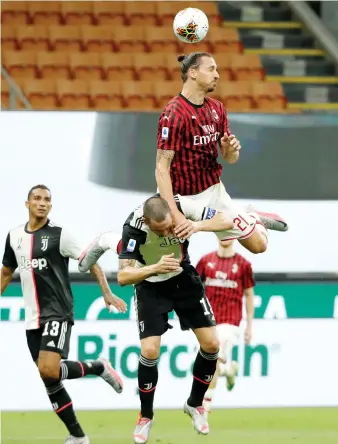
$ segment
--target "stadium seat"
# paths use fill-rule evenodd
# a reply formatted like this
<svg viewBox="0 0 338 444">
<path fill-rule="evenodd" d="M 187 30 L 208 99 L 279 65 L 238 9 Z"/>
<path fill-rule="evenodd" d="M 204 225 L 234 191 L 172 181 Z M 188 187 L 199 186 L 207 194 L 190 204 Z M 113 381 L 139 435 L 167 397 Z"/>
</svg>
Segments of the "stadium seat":
<svg viewBox="0 0 338 444">
<path fill-rule="evenodd" d="M 35 110 L 51 110 L 56 108 L 58 104 L 57 103 L 56 90 L 55 83 L 54 79 L 39 79 L 34 78 L 30 79 L 24 79 L 23 87 L 23 91 L 25 95 Z"/>
<path fill-rule="evenodd" d="M 114 1 L 93 1 L 93 9 L 94 21 L 99 25 L 120 26 L 125 24 L 124 7 L 124 2 Z"/>
<path fill-rule="evenodd" d="M 197 7 L 201 10 L 207 15 L 209 23 L 210 28 L 215 27 L 220 25 L 222 21 L 221 17 L 219 14 L 217 6 L 217 2 L 213 1 L 199 1 Z"/>
<path fill-rule="evenodd" d="M 93 1 L 71 1 L 67 0 L 61 2 L 61 10 L 63 22 L 68 25 L 83 25 L 88 24 L 86 25 L 92 24 L 93 20 L 93 16 L 92 9 Z"/>
<path fill-rule="evenodd" d="M 10 75 L 16 80 L 17 78 L 24 77 L 34 77 L 37 75 L 36 58 L 36 53 L 27 51 L 27 52 L 18 51 L 12 52 L 8 52 L 6 51 L 3 55 L 3 62 Z"/>
<path fill-rule="evenodd" d="M 150 50 L 153 52 L 160 52 L 164 53 L 169 52 L 179 52 L 182 46 L 176 38 L 173 32 L 172 27 L 147 27 L 145 30 L 145 38 L 149 45 Z"/>
<path fill-rule="evenodd" d="M 101 55 L 101 63 L 103 71 L 103 76 L 108 80 L 116 81 L 121 80 L 134 80 L 134 70 L 133 59 L 132 54 L 128 53 L 105 53 Z"/>
<path fill-rule="evenodd" d="M 182 88 L 182 82 L 180 81 L 168 81 L 164 82 L 156 82 L 154 85 L 154 91 L 156 96 L 157 104 L 159 108 L 164 108 L 168 102 L 170 100 L 181 92 Z"/>
<path fill-rule="evenodd" d="M 157 24 L 156 7 L 156 2 L 146 2 L 128 1 L 124 3 L 124 13 L 128 24 L 132 26 L 149 26 L 149 25 L 153 26 Z"/>
<path fill-rule="evenodd" d="M 286 101 L 281 84 L 277 82 L 261 81 L 263 82 L 253 82 L 252 89 L 254 98 L 256 102 L 259 109 L 268 111 L 272 111 L 276 109 L 284 109 L 286 106 Z"/>
<path fill-rule="evenodd" d="M 19 46 L 21 50 L 26 51 L 49 51 L 49 43 L 48 30 L 46 26 L 42 25 L 28 25 L 26 26 L 16 26 L 16 35 Z"/>
<path fill-rule="evenodd" d="M 90 52 L 109 53 L 113 51 L 114 46 L 113 31 L 113 27 L 108 25 L 98 26 L 84 25 L 80 27 L 80 34 L 84 49 Z"/>
<path fill-rule="evenodd" d="M 178 7 L 179 3 L 178 2 L 164 1 L 159 1 L 155 3 L 156 8 L 157 18 L 159 22 L 162 26 L 171 26 L 172 28 L 173 20 L 178 11 L 184 8 Z"/>
<path fill-rule="evenodd" d="M 31 22 L 37 25 L 56 25 L 61 24 L 62 20 L 61 11 L 61 2 L 57 1 L 31 1 L 27 2 L 29 14 Z"/>
<path fill-rule="evenodd" d="M 69 53 L 53 52 L 39 52 L 37 55 L 37 64 L 40 77 L 44 78 L 57 79 L 70 79 L 69 57 Z"/>
<path fill-rule="evenodd" d="M 59 101 L 61 108 L 69 110 L 86 110 L 91 107 L 91 104 L 89 94 L 89 89 L 86 81 L 80 79 L 75 80 L 60 80 L 56 81 L 56 89 Z"/>
<path fill-rule="evenodd" d="M 231 61 L 231 66 L 236 80 L 262 80 L 264 77 L 264 72 L 263 68 L 261 64 L 260 57 L 256 54 L 232 54 Z"/>
<path fill-rule="evenodd" d="M 28 22 L 29 18 L 27 11 L 27 2 L 21 1 L 1 1 L 1 24 L 12 25 L 23 25 Z"/>
<path fill-rule="evenodd" d="M 108 81 L 97 80 L 93 80 L 89 82 L 89 90 L 94 109 L 100 111 L 105 111 L 118 110 L 123 108 L 123 100 L 122 95 L 121 86 L 120 82 Z"/>
<path fill-rule="evenodd" d="M 241 45 L 238 31 L 234 28 L 217 28 L 215 27 L 210 29 L 207 37 L 212 46 L 212 52 L 216 54 L 231 53 L 236 53 L 242 51 L 242 47 Z"/>
<path fill-rule="evenodd" d="M 133 61 L 137 77 L 140 80 L 150 80 L 154 81 L 161 80 L 166 80 L 168 75 L 167 73 L 165 56 L 161 53 L 143 53 L 139 54 L 133 54 Z"/>
<path fill-rule="evenodd" d="M 171 54 L 166 54 L 164 55 L 165 61 L 165 66 L 166 66 L 168 70 L 169 78 L 171 80 L 179 81 L 181 78 L 181 65 L 177 60 L 177 55 L 175 54 L 169 53 Z"/>
<path fill-rule="evenodd" d="M 233 74 L 231 68 L 231 62 L 233 55 L 233 54 L 226 53 L 224 54 L 219 54 L 216 59 L 217 66 L 217 70 L 220 76 L 220 82 L 232 80 L 233 76 Z"/>
<path fill-rule="evenodd" d="M 2 52 L 7 51 L 14 51 L 18 48 L 16 36 L 16 29 L 14 25 L 7 25 L 7 24 L 1 26 L 1 48 Z"/>
<path fill-rule="evenodd" d="M 2 76 L 1 79 L 1 104 L 5 106 L 7 108 L 9 108 L 9 103 L 10 87 L 7 81 Z"/>
<path fill-rule="evenodd" d="M 236 82 L 223 82 L 218 85 L 218 89 L 221 99 L 225 105 L 226 109 L 229 111 L 244 111 L 249 110 L 254 107 L 251 82 L 240 81 Z"/>
<path fill-rule="evenodd" d="M 80 28 L 76 26 L 59 26 L 53 25 L 48 28 L 49 32 L 49 37 L 53 50 L 58 51 L 65 52 L 78 52 L 82 50 L 81 39 Z"/>
<path fill-rule="evenodd" d="M 129 27 L 118 27 L 114 28 L 114 38 L 116 49 L 120 52 L 127 52 L 138 53 L 146 51 L 145 35 L 143 27 L 136 27 L 133 26 Z"/>
<path fill-rule="evenodd" d="M 138 81 L 136 82 L 122 82 L 122 89 L 123 95 L 126 101 L 129 108 L 134 109 L 142 110 L 153 109 L 155 106 L 155 102 L 154 83 L 151 81 Z"/>
<path fill-rule="evenodd" d="M 73 52 L 75 53 L 70 53 L 69 57 L 72 76 L 76 79 L 91 80 L 102 80 L 102 74 L 101 61 L 100 54 L 96 53 L 82 52 L 77 53 Z"/>
</svg>

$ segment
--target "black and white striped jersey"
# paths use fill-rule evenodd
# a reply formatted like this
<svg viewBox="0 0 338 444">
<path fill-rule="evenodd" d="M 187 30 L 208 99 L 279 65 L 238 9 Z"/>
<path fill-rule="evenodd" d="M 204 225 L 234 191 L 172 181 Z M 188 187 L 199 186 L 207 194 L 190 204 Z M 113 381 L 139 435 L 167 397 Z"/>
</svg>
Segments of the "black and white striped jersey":
<svg viewBox="0 0 338 444">
<path fill-rule="evenodd" d="M 2 264 L 13 269 L 19 268 L 25 308 L 26 329 L 37 329 L 42 324 L 49 320 L 69 321 L 73 324 L 73 297 L 70 284 L 70 278 L 68 268 L 69 258 L 78 259 L 81 253 L 81 248 L 72 236 L 63 228 L 54 224 L 48 220 L 42 228 L 34 232 L 29 232 L 26 224 L 14 228 L 8 232 Z"/>
<path fill-rule="evenodd" d="M 143 210 L 143 204 L 130 214 L 123 227 L 122 242 L 119 259 L 131 259 L 136 260 L 136 266 L 141 267 L 157 263 L 163 255 L 169 255 L 174 253 L 174 257 L 180 260 L 182 267 L 190 264 L 190 260 L 188 251 L 189 241 L 183 241 L 173 236 L 163 237 L 158 235 L 150 230 L 148 226 L 144 223 Z M 200 203 L 188 197 L 175 195 L 175 198 L 178 209 L 184 214 L 187 219 L 194 221 L 198 221 L 212 218 L 217 211 L 207 207 L 202 207 Z M 149 277 L 146 281 L 157 282 L 167 280 L 179 274 L 182 271 Z"/>
</svg>

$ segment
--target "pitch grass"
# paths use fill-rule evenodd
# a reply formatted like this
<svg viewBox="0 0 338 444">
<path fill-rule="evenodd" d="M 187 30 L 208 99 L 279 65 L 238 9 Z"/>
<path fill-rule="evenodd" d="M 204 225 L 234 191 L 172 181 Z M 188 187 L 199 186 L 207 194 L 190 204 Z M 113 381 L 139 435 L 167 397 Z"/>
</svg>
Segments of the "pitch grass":
<svg viewBox="0 0 338 444">
<path fill-rule="evenodd" d="M 175 410 L 165 411 L 157 411 L 154 424 L 148 444 L 281 444 L 338 444 L 338 408 L 285 408 L 283 409 L 237 409 L 215 410 L 211 413 L 209 419 L 211 430 L 209 436 L 198 436 L 193 429 L 189 418 L 180 411 Z M 21 413 L 3 412 L 2 417 L 2 444 L 14 443 L 19 444 L 62 444 L 67 434 L 63 425 L 52 412 L 39 412 Z M 84 411 L 78 413 L 78 417 L 83 427 L 90 438 L 92 444 L 133 444 L 132 434 L 138 412 L 132 411 Z"/>
</svg>

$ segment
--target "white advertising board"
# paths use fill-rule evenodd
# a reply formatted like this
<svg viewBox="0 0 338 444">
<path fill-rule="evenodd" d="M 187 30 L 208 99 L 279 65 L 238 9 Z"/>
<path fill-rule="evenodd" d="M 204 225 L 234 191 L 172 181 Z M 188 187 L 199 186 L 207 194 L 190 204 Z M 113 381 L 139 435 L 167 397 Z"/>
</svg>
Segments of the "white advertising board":
<svg viewBox="0 0 338 444">
<path fill-rule="evenodd" d="M 337 347 L 338 325 L 337 320 L 257 320 L 254 325 L 254 340 L 251 346 L 245 348 L 242 343 L 234 350 L 239 363 L 239 374 L 235 389 L 231 392 L 226 392 L 224 380 L 220 380 L 214 399 L 214 406 L 223 408 L 238 407 L 301 406 L 338 406 L 338 351 Z M 100 355 L 108 356 L 118 371 L 122 373 L 125 385 L 124 392 L 119 396 L 99 378 L 86 378 L 64 382 L 77 409 L 139 409 L 139 402 L 137 392 L 137 372 L 139 345 L 135 321 L 99 321 L 95 322 L 79 321 L 73 328 L 70 359 L 79 360 L 94 358 Z M 2 322 L 0 326 L 0 354 L 3 360 L 9 364 L 0 366 L 0 409 L 5 410 L 50 410 L 49 402 L 36 368 L 31 359 L 26 345 L 24 325 L 22 322 Z M 191 368 L 196 355 L 197 345 L 193 333 L 180 331 L 177 321 L 173 321 L 174 329 L 164 335 L 159 366 L 159 380 L 154 401 L 157 408 L 181 408 L 189 393 L 192 379 Z"/>
</svg>

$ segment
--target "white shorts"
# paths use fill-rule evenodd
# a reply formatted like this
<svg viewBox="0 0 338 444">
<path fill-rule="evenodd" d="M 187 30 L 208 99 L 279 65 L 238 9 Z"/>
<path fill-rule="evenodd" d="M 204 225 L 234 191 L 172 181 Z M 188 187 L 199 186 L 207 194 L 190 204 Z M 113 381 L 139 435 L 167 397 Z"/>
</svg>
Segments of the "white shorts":
<svg viewBox="0 0 338 444">
<path fill-rule="evenodd" d="M 204 207 L 209 207 L 225 213 L 231 217 L 235 225 L 234 229 L 215 233 L 220 240 L 246 239 L 252 235 L 255 229 L 256 223 L 256 219 L 248 214 L 238 205 L 234 202 L 226 191 L 222 182 L 221 182 L 210 187 L 204 191 L 196 195 L 185 196 L 185 198 L 190 198 L 199 203 Z"/>
<path fill-rule="evenodd" d="M 224 324 L 218 324 L 216 327 L 217 332 L 220 343 L 219 359 L 223 362 L 230 362 L 232 359 L 232 349 L 234 345 L 238 345 L 240 336 L 240 328 L 241 327 L 226 323 Z"/>
</svg>

